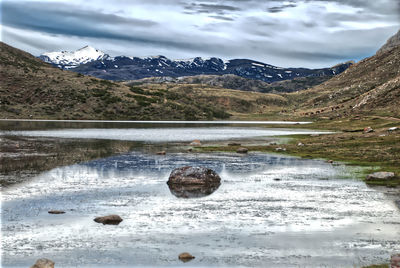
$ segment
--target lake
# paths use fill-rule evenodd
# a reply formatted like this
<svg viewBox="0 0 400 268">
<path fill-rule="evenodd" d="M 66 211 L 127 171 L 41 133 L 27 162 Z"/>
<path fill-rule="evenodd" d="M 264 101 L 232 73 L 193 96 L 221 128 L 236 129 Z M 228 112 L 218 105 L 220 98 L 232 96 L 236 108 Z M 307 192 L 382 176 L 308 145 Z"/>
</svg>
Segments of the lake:
<svg viewBox="0 0 400 268">
<path fill-rule="evenodd" d="M 294 157 L 254 152 L 244 155 L 233 153 L 199 153 L 187 152 L 188 142 L 199 138 L 205 145 L 224 144 L 233 141 L 245 144 L 264 144 L 291 134 L 306 134 L 327 133 L 302 129 L 270 128 L 270 123 L 214 123 L 145 122 L 22 122 L 8 121 L 0 123 L 1 135 L 24 137 L 35 140 L 43 138 L 66 139 L 79 143 L 83 140 L 101 140 L 130 141 L 136 145 L 126 152 L 68 165 L 54 167 L 41 172 L 25 182 L 2 189 L 2 267 L 30 267 L 36 259 L 44 257 L 54 260 L 57 267 L 201 266 L 246 267 L 359 267 L 364 265 L 388 262 L 390 255 L 400 251 L 400 212 L 392 200 L 384 192 L 367 186 L 354 176 L 354 168 L 326 163 L 325 161 L 301 159 Z M 187 165 L 203 166 L 213 169 L 221 176 L 222 184 L 211 192 L 170 189 L 166 183 L 173 168 Z M 118 225 L 102 225 L 93 221 L 94 217 L 118 213 L 124 220 Z M 185 250 L 197 257 L 193 261 L 183 264 L 176 257 Z M 48 214 L 48 210 L 65 210 L 66 214 L 58 215 Z M 168 150 L 166 155 L 154 155 L 160 149 Z"/>
</svg>

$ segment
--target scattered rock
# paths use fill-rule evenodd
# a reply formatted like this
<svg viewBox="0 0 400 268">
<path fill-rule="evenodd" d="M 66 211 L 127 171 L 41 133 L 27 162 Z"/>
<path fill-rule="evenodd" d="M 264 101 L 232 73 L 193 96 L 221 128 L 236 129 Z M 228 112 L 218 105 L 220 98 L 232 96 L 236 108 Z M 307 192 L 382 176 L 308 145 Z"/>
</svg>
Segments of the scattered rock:
<svg viewBox="0 0 400 268">
<path fill-rule="evenodd" d="M 374 172 L 376 173 L 369 174 L 366 178 L 367 181 L 383 180 L 389 180 L 395 178 L 395 174 L 392 172 Z"/>
<path fill-rule="evenodd" d="M 194 140 L 189 144 L 192 146 L 201 146 L 201 144 L 200 140 Z"/>
<path fill-rule="evenodd" d="M 173 184 L 184 185 L 219 185 L 221 180 L 218 174 L 214 171 L 210 169 L 203 167 L 198 167 L 184 166 L 186 167 L 175 168 L 171 173 L 169 179 L 167 183 L 169 185 Z"/>
<path fill-rule="evenodd" d="M 179 258 L 178 256 L 179 260 L 181 260 L 183 262 L 188 262 L 194 259 L 194 258 L 196 258 L 189 253 L 186 252 L 179 254 Z"/>
<path fill-rule="evenodd" d="M 385 134 L 381 134 L 381 135 L 378 136 L 380 137 L 385 137 L 386 135 Z"/>
<path fill-rule="evenodd" d="M 119 216 L 117 215 L 108 215 L 110 216 L 98 217 L 93 220 L 98 223 L 102 223 L 104 225 L 117 225 L 124 220 Z"/>
<path fill-rule="evenodd" d="M 241 144 L 239 143 L 231 142 L 233 143 L 228 143 L 228 146 L 241 146 Z"/>
<path fill-rule="evenodd" d="M 396 254 L 391 256 L 391 261 L 390 265 L 392 265 L 389 267 L 396 268 L 400 267 L 400 254 Z"/>
<path fill-rule="evenodd" d="M 65 214 L 66 212 L 65 211 L 57 210 L 51 210 L 47 212 L 50 214 Z"/>
<path fill-rule="evenodd" d="M 319 137 L 321 135 L 319 134 L 312 134 L 309 136 L 314 137 Z"/>
<path fill-rule="evenodd" d="M 237 153 L 246 154 L 248 153 L 248 149 L 243 147 L 237 149 Z"/>
<path fill-rule="evenodd" d="M 43 259 L 38 259 L 34 265 L 29 268 L 54 268 L 55 263 L 52 261 L 48 259 L 42 258 Z"/>
<path fill-rule="evenodd" d="M 273 146 L 278 144 L 276 142 L 272 142 L 267 145 L 269 145 Z"/>
<path fill-rule="evenodd" d="M 276 150 L 274 151 L 281 152 L 286 151 L 286 148 L 283 148 L 279 147 L 274 149 Z"/>
<path fill-rule="evenodd" d="M 302 147 L 306 145 L 300 142 L 296 145 L 300 147 Z"/>
<path fill-rule="evenodd" d="M 166 151 L 160 151 L 155 154 L 159 155 L 166 155 Z"/>
<path fill-rule="evenodd" d="M 363 132 L 366 133 L 370 133 L 375 131 L 370 127 L 365 127 L 367 128 L 364 128 Z"/>
<path fill-rule="evenodd" d="M 397 127 L 391 127 L 393 128 L 389 128 L 388 131 L 391 132 L 397 131 L 400 129 Z"/>
</svg>

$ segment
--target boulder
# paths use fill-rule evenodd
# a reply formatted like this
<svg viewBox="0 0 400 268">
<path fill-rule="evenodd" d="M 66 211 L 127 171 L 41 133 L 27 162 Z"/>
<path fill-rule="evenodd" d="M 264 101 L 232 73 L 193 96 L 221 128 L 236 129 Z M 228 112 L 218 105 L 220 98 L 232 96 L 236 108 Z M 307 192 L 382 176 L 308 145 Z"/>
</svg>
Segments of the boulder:
<svg viewBox="0 0 400 268">
<path fill-rule="evenodd" d="M 57 210 L 51 210 L 47 212 L 50 214 L 65 214 L 66 212 L 65 211 Z"/>
<path fill-rule="evenodd" d="M 109 216 L 97 217 L 93 220 L 98 223 L 102 223 L 104 225 L 117 225 L 124 220 L 119 216 L 117 215 L 107 215 Z"/>
<path fill-rule="evenodd" d="M 243 147 L 237 149 L 237 153 L 246 154 L 248 153 L 248 149 Z"/>
<path fill-rule="evenodd" d="M 158 155 L 166 155 L 166 151 L 161 151 L 159 152 L 155 153 Z"/>
<path fill-rule="evenodd" d="M 387 130 L 390 132 L 398 131 L 400 129 L 397 127 L 392 127 Z"/>
<path fill-rule="evenodd" d="M 170 185 L 176 184 L 181 185 L 219 185 L 221 180 L 218 174 L 214 171 L 210 169 L 203 167 L 198 167 L 184 166 L 186 167 L 175 168 L 171 173 L 168 180 L 167 184 Z"/>
<path fill-rule="evenodd" d="M 302 143 L 300 142 L 296 145 L 300 147 L 306 146 Z"/>
<path fill-rule="evenodd" d="M 43 259 L 38 259 L 34 265 L 29 268 L 54 268 L 55 263 L 52 261 L 48 259 L 42 258 Z"/>
<path fill-rule="evenodd" d="M 193 140 L 190 144 L 190 146 L 201 146 L 201 144 L 200 140 Z"/>
<path fill-rule="evenodd" d="M 328 160 L 327 163 L 333 164 L 335 162 L 332 160 Z"/>
<path fill-rule="evenodd" d="M 370 133 L 375 131 L 370 127 L 365 127 L 367 128 L 364 128 L 363 132 L 366 133 Z"/>
<path fill-rule="evenodd" d="M 395 178 L 395 174 L 392 172 L 374 172 L 376 173 L 369 174 L 366 178 L 367 181 L 372 181 L 379 180 L 381 181 L 390 180 L 394 178 Z"/>
<path fill-rule="evenodd" d="M 274 151 L 281 152 L 286 151 L 286 148 L 283 148 L 279 147 L 274 149 L 276 150 Z"/>
<path fill-rule="evenodd" d="M 180 254 L 179 254 L 178 258 L 183 262 L 188 262 L 195 258 L 195 257 L 190 254 L 190 253 L 185 252 Z"/>
</svg>

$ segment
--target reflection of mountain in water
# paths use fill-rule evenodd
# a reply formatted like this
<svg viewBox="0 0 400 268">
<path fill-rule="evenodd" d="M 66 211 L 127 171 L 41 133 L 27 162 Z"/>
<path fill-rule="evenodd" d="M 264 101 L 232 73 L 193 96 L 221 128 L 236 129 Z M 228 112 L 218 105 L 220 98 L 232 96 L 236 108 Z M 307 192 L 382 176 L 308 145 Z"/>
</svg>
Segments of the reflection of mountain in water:
<svg viewBox="0 0 400 268">
<path fill-rule="evenodd" d="M 322 162 L 309 160 L 268 154 L 249 154 L 245 156 L 231 153 L 209 154 L 193 154 L 181 153 L 169 154 L 162 156 L 132 152 L 132 153 L 114 156 L 102 159 L 91 161 L 82 165 L 98 170 L 104 177 L 109 177 L 118 174 L 122 174 L 128 177 L 135 177 L 141 175 L 149 175 L 166 178 L 171 171 L 176 167 L 197 165 L 206 167 L 215 170 L 224 180 L 228 180 L 232 176 L 243 174 L 255 173 L 270 170 L 275 167 L 282 167 L 286 173 L 299 166 L 309 166 L 310 168 L 327 167 L 331 165 Z M 324 173 L 324 177 L 330 175 Z M 298 170 L 293 172 L 299 172 Z"/>
</svg>

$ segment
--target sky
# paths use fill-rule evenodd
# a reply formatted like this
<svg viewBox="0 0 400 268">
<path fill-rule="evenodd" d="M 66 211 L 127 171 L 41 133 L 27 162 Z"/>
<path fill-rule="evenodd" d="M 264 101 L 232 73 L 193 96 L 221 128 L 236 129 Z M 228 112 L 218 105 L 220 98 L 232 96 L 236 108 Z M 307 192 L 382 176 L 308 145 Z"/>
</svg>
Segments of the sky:
<svg viewBox="0 0 400 268">
<path fill-rule="evenodd" d="M 37 56 L 46 52 L 66 50 L 71 52 L 88 44 L 113 56 L 142 56 L 163 55 L 173 59 L 180 59 L 196 57 L 218 57 L 224 59 L 247 58 L 282 67 L 303 67 L 312 68 L 327 67 L 349 60 L 359 60 L 372 55 L 394 34 L 400 29 L 400 0 L 295 0 L 287 1 L 265 0 L 204 0 L 200 1 L 182 0 L 1 0 L 1 41 Z"/>
</svg>

